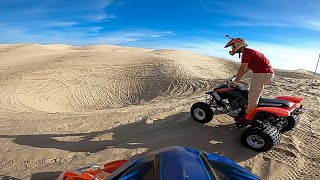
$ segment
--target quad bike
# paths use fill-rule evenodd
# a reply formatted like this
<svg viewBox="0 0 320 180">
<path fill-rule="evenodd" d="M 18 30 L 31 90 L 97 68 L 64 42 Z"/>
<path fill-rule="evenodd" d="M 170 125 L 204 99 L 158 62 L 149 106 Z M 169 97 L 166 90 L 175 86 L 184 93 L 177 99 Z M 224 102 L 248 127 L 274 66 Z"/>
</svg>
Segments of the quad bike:
<svg viewBox="0 0 320 180">
<path fill-rule="evenodd" d="M 235 80 L 235 75 L 231 78 L 228 78 L 225 84 L 223 84 L 211 91 L 204 93 L 207 95 L 206 102 L 198 102 L 192 105 L 191 110 L 191 114 L 194 120 L 203 124 L 208 123 L 213 119 L 214 111 L 222 112 L 234 118 L 236 127 L 239 128 L 246 127 L 241 136 L 241 141 L 243 145 L 257 152 L 265 152 L 277 146 L 280 142 L 281 136 L 281 132 L 290 131 L 299 123 L 300 115 L 306 111 L 302 107 L 304 98 L 291 96 L 279 96 L 273 99 L 269 99 L 260 97 L 258 106 L 247 114 L 246 112 L 248 101 L 248 90 L 238 85 L 231 88 L 229 84 Z M 242 119 L 242 121 L 236 121 L 238 119 Z"/>
</svg>

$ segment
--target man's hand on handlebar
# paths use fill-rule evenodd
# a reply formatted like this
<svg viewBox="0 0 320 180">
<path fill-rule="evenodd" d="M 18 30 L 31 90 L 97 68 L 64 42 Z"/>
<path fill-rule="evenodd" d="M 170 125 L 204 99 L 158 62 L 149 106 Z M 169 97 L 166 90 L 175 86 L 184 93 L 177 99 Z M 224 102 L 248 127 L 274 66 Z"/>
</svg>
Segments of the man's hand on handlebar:
<svg viewBox="0 0 320 180">
<path fill-rule="evenodd" d="M 238 83 L 234 81 L 232 82 L 231 82 L 227 85 L 230 87 L 235 87 L 239 84 Z"/>
<path fill-rule="evenodd" d="M 234 87 L 238 85 L 238 82 L 234 81 L 236 80 L 236 75 L 234 75 L 234 76 L 227 80 L 228 87 Z"/>
</svg>

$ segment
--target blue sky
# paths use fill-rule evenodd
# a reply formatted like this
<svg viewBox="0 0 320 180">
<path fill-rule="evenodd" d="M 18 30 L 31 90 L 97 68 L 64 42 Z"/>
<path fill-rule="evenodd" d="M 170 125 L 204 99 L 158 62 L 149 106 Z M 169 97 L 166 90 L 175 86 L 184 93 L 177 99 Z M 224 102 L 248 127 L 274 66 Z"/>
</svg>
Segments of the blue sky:
<svg viewBox="0 0 320 180">
<path fill-rule="evenodd" d="M 267 0 L 263 1 L 251 0 L 151 0 L 13 0 L 0 0 L 0 43 L 28 43 L 81 45 L 108 44 L 143 47 L 148 48 L 168 48 L 189 50 L 213 56 L 226 58 L 240 61 L 236 55 L 233 57 L 228 54 L 228 49 L 222 48 L 228 40 L 224 35 L 228 34 L 232 37 L 242 37 L 248 40 L 249 46 L 262 52 L 270 59 L 275 68 L 290 69 L 306 69 L 314 71 L 320 51 L 320 0 Z"/>
</svg>

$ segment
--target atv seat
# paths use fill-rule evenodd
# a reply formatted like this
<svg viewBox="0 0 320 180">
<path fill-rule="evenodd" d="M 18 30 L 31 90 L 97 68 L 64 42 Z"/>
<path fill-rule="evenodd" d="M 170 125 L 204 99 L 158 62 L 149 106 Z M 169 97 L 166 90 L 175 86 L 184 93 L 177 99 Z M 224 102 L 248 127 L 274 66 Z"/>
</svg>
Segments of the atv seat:
<svg viewBox="0 0 320 180">
<path fill-rule="evenodd" d="M 260 98 L 259 101 L 258 106 L 261 107 L 261 106 L 266 107 L 266 106 L 269 107 L 289 107 L 289 108 L 293 106 L 294 104 L 293 102 L 286 100 L 276 99 Z"/>
</svg>

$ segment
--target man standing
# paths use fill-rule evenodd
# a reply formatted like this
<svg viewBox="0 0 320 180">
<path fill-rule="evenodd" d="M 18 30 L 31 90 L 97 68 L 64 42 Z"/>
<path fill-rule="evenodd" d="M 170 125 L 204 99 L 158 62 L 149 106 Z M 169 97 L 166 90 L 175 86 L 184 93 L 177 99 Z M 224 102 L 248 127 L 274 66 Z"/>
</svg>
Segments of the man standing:
<svg viewBox="0 0 320 180">
<path fill-rule="evenodd" d="M 227 35 L 231 39 L 225 46 L 224 48 L 231 47 L 231 51 L 229 51 L 230 55 L 234 55 L 235 53 L 239 53 L 239 58 L 242 52 L 241 64 L 239 68 L 237 73 L 236 78 L 232 85 L 236 85 L 244 75 L 251 69 L 253 73 L 251 80 L 249 92 L 248 97 L 248 103 L 247 114 L 258 105 L 259 97 L 260 97 L 265 85 L 273 79 L 274 75 L 274 71 L 268 59 L 262 53 L 258 51 L 253 49 L 247 48 L 248 44 L 243 38 L 231 38 Z"/>
</svg>

